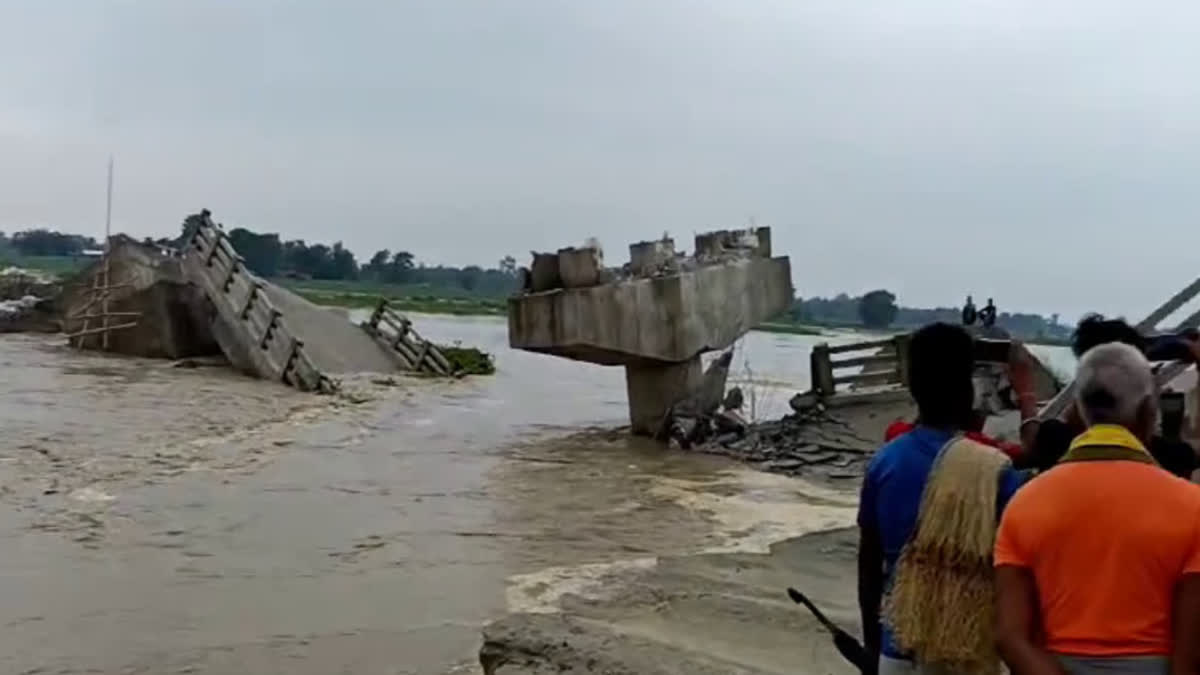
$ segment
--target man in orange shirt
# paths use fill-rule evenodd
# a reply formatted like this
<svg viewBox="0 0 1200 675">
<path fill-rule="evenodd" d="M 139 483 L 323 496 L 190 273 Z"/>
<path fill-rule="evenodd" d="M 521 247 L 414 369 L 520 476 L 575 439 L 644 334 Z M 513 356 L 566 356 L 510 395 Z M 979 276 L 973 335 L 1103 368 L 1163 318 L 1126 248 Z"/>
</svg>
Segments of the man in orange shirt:
<svg viewBox="0 0 1200 675">
<path fill-rule="evenodd" d="M 1137 348 L 1110 342 L 1089 350 L 1080 361 L 1077 376 L 1076 406 L 1088 429 L 1073 442 L 1060 463 L 1018 491 L 1004 512 L 995 545 L 998 648 L 1015 675 L 1106 673 L 1200 673 L 1200 489 L 1160 468 L 1145 448 L 1157 424 L 1157 393 L 1149 363 Z"/>
</svg>

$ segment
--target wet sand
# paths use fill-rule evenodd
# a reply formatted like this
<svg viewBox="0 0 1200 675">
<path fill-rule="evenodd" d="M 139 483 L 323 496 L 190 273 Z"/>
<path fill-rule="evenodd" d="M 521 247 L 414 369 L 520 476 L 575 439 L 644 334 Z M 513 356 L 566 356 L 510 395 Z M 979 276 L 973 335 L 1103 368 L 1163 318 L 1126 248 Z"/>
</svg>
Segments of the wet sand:
<svg viewBox="0 0 1200 675">
<path fill-rule="evenodd" d="M 371 376 L 347 378 L 348 397 L 315 397 L 217 369 L 171 369 L 166 363 L 74 353 L 53 337 L 0 337 L 0 361 L 7 375 L 0 389 L 0 420 L 8 436 L 0 455 L 1 538 L 0 673 L 295 673 L 477 673 L 482 626 L 513 611 L 546 613 L 607 591 L 614 574 L 659 574 L 659 562 L 698 554 L 752 556 L 778 541 L 851 523 L 853 495 L 825 494 L 801 481 L 754 472 L 724 459 L 664 450 L 615 431 L 626 421 L 622 371 L 509 351 L 500 320 L 421 318 L 421 332 L 433 339 L 480 345 L 498 353 L 498 375 L 449 383 L 399 377 L 392 387 Z M 734 378 L 751 385 L 761 415 L 778 414 L 792 392 L 805 387 L 809 337 L 752 334 Z M 630 625 L 629 611 L 609 609 L 612 624 Z M 789 608 L 787 616 L 805 626 L 803 613 Z M 833 653 L 822 635 L 818 649 Z"/>
<path fill-rule="evenodd" d="M 832 673 L 858 672 L 836 652 L 827 633 L 807 611 L 790 602 L 782 590 L 796 585 L 834 621 L 857 633 L 853 575 L 857 530 L 848 528 L 824 531 L 778 543 L 761 553 L 712 553 L 662 557 L 641 567 L 616 567 L 590 585 L 563 597 L 557 612 L 517 613 L 486 627 L 481 657 L 487 675 L 547 675 L 564 672 L 585 672 L 600 675 L 635 673 L 650 675 Z"/>
</svg>

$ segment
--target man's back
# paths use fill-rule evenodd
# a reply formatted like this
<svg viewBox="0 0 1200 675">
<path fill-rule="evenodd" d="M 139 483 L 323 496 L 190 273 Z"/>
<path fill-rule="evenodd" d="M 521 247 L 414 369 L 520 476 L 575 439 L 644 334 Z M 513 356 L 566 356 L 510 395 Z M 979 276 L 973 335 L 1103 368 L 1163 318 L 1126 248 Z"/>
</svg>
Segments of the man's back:
<svg viewBox="0 0 1200 675">
<path fill-rule="evenodd" d="M 1027 485 L 1014 497 L 1004 514 L 996 544 L 995 564 L 1029 568 L 1036 582 L 1047 649 L 1058 654 L 1091 657 L 1161 655 L 1169 653 L 1172 593 L 1181 574 L 1200 572 L 1200 488 L 1175 477 L 1154 464 L 1125 460 L 1092 460 L 1061 463 Z"/>
<path fill-rule="evenodd" d="M 889 584 L 900 554 L 913 534 L 921 504 L 921 498 L 940 450 L 956 436 L 952 433 L 923 426 L 918 426 L 883 446 L 869 464 L 863 484 L 858 518 L 860 527 L 878 534 L 886 570 L 885 581 Z M 1003 470 L 998 477 L 997 508 L 1002 508 L 1021 484 L 1022 476 L 1010 467 Z M 882 654 L 892 657 L 903 657 L 904 653 L 894 641 L 890 631 L 884 626 Z"/>
</svg>

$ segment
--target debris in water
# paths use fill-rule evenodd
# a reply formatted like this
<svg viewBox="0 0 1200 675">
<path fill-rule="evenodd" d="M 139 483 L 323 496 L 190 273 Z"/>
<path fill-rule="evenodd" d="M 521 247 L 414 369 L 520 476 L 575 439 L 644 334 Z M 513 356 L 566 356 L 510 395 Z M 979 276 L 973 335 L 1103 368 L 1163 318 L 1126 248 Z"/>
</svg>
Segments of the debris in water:
<svg viewBox="0 0 1200 675">
<path fill-rule="evenodd" d="M 455 375 L 487 375 L 494 374 L 496 370 L 493 355 L 476 348 L 463 346 L 457 342 L 452 345 L 439 345 L 438 347 L 449 363 Z"/>
</svg>

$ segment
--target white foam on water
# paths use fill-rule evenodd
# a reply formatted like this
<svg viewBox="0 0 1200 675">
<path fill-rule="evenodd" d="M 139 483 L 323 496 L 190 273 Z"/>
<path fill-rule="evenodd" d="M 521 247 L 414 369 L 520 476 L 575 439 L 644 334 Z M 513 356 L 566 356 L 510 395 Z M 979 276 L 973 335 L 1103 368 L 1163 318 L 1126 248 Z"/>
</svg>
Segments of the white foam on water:
<svg viewBox="0 0 1200 675">
<path fill-rule="evenodd" d="M 712 480 L 696 481 L 661 477 L 650 490 L 651 495 L 671 500 L 685 508 L 700 512 L 716 524 L 707 542 L 697 553 L 767 553 L 771 544 L 812 533 L 847 527 L 854 524 L 857 506 L 857 496 L 850 492 L 822 487 L 801 479 L 745 469 L 725 471 Z"/>
<path fill-rule="evenodd" d="M 112 495 L 91 487 L 84 487 L 74 491 L 69 494 L 69 498 L 78 501 L 90 503 L 105 503 L 114 501 L 116 497 Z"/>
<path fill-rule="evenodd" d="M 650 494 L 696 512 L 713 523 L 713 530 L 690 551 L 663 551 L 672 554 L 730 553 L 734 552 L 767 553 L 771 544 L 798 536 L 850 526 L 855 522 L 857 496 L 851 492 L 827 488 L 799 479 L 745 469 L 722 471 L 709 480 L 689 480 L 654 476 Z M 558 566 L 509 577 L 505 596 L 509 610 L 514 612 L 553 613 L 560 611 L 560 600 L 568 594 L 594 600 L 602 599 L 612 584 L 609 578 L 620 573 L 649 570 L 657 564 L 657 556 L 569 566 Z"/>
<path fill-rule="evenodd" d="M 618 573 L 652 569 L 657 563 L 657 557 L 648 557 L 601 563 L 594 563 L 571 566 L 548 567 L 532 573 L 509 576 L 506 592 L 506 603 L 510 612 L 539 613 L 555 613 L 561 610 L 559 604 L 564 596 L 569 594 L 592 600 L 604 599 L 605 589 L 611 586 L 605 583 L 605 577 Z"/>
</svg>

